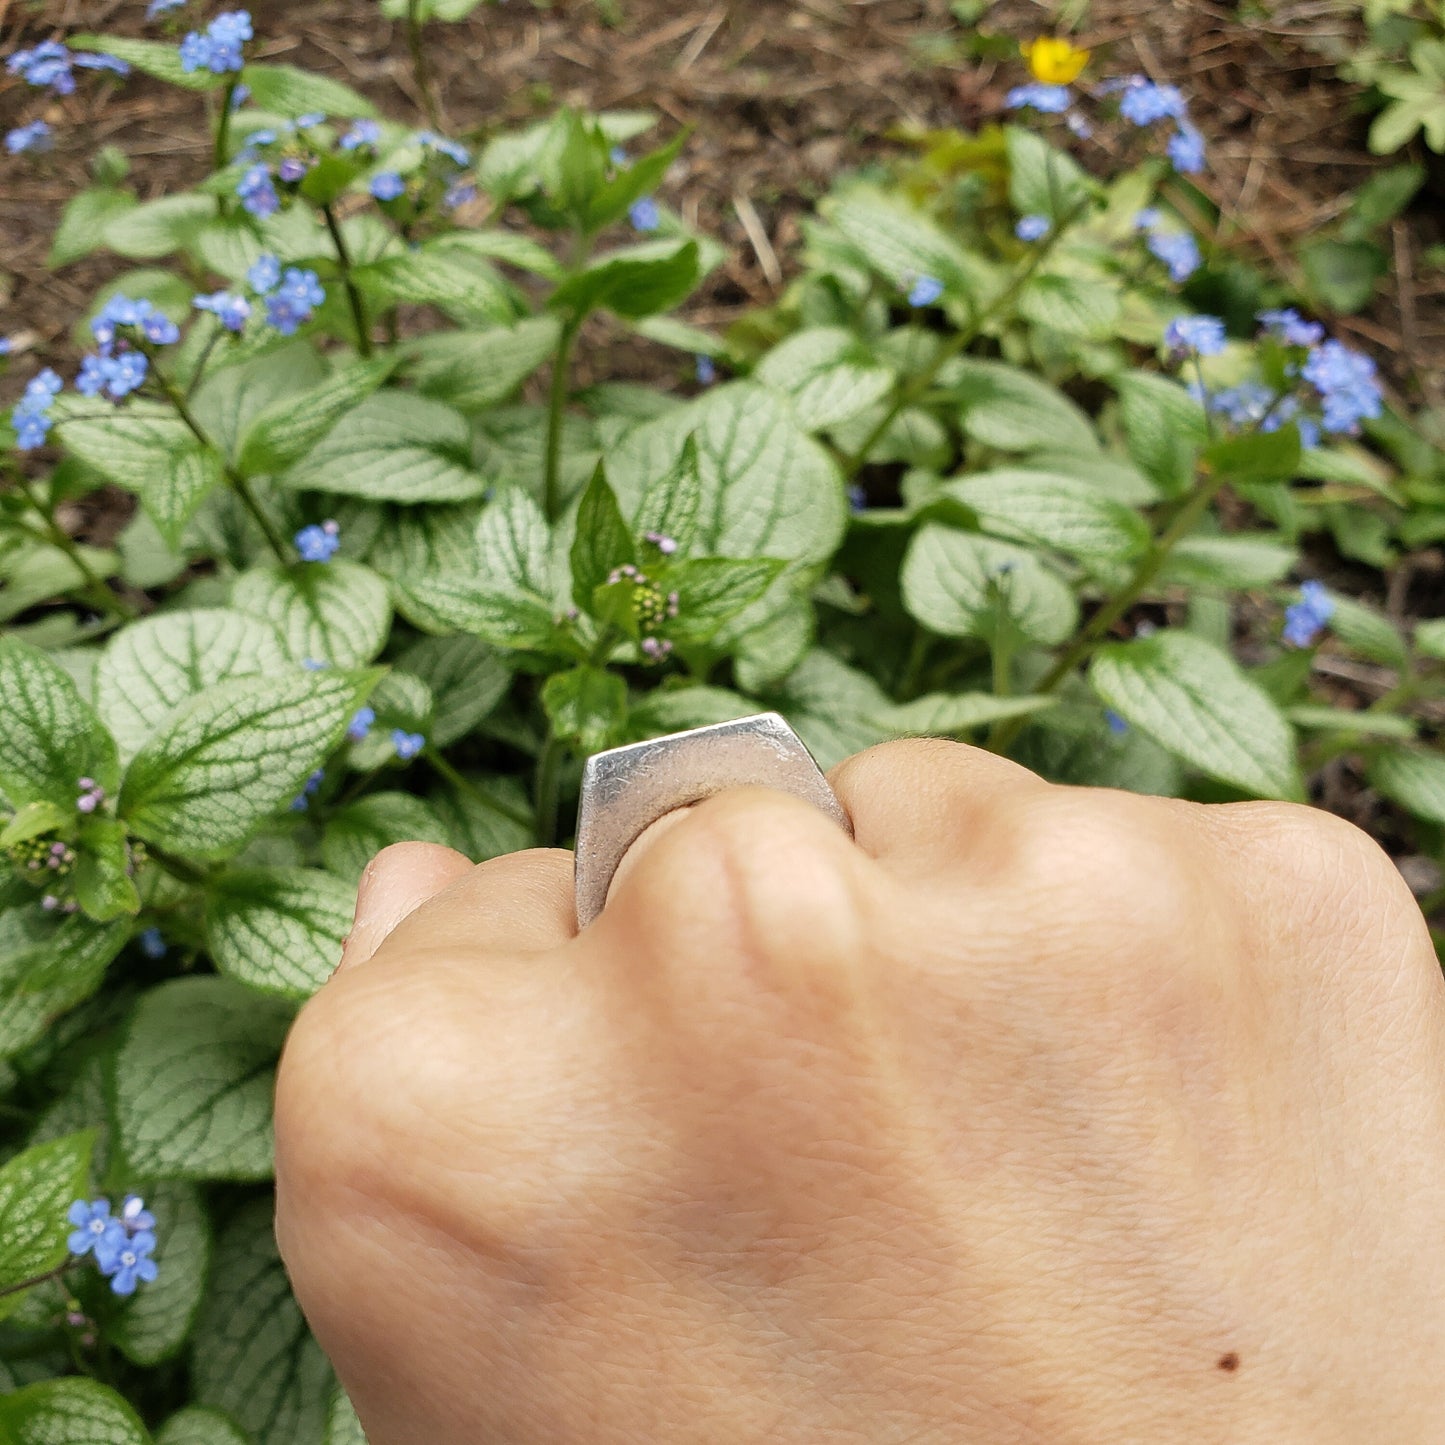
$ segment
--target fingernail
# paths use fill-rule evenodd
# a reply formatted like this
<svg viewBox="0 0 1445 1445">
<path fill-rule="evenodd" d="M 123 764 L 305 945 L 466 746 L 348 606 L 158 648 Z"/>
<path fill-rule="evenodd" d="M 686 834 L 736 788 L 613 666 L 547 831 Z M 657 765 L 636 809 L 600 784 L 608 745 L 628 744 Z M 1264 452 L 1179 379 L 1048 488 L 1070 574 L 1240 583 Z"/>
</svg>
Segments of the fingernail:
<svg viewBox="0 0 1445 1445">
<path fill-rule="evenodd" d="M 651 824 L 630 847 L 621 860 L 612 878 L 608 895 L 609 899 L 625 877 L 671 828 L 675 827 L 683 818 L 693 810 L 691 805 L 672 810 Z"/>
</svg>

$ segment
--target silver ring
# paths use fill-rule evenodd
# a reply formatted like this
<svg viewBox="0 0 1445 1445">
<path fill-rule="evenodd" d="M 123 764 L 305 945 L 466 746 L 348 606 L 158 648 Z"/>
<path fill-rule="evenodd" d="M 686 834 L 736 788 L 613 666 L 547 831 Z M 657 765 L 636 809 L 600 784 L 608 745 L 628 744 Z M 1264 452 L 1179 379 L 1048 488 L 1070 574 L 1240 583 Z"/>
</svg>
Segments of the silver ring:
<svg viewBox="0 0 1445 1445">
<path fill-rule="evenodd" d="M 574 867 L 577 922 L 582 929 L 602 912 L 613 876 L 629 848 L 653 822 L 677 808 L 696 803 L 730 787 L 756 785 L 772 788 L 813 804 L 853 837 L 852 823 L 805 744 L 778 713 L 769 712 L 619 747 L 593 755 L 586 764 L 582 784 Z"/>
</svg>

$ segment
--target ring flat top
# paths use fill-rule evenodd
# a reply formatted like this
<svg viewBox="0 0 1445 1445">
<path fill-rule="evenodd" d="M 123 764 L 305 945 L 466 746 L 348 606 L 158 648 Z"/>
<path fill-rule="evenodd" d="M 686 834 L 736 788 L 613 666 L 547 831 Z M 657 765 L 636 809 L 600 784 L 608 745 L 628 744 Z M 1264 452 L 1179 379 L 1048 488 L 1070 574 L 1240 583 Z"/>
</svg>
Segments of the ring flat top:
<svg viewBox="0 0 1445 1445">
<path fill-rule="evenodd" d="M 585 766 L 575 852 L 575 886 L 578 927 L 585 927 L 602 911 L 614 873 L 629 848 L 653 822 L 674 809 L 698 802 L 730 787 L 753 785 L 774 788 L 817 806 L 852 836 L 851 821 L 806 746 L 778 713 L 769 712 L 612 749 L 592 756 Z"/>
</svg>

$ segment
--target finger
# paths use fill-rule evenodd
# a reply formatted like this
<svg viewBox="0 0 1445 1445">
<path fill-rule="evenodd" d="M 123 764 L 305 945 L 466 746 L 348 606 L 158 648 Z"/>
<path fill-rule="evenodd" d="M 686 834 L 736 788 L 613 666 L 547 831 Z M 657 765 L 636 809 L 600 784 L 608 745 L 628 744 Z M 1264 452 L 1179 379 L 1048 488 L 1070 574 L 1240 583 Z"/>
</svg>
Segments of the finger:
<svg viewBox="0 0 1445 1445">
<path fill-rule="evenodd" d="M 631 845 L 617 866 L 610 883 L 607 897 L 610 902 L 613 891 L 619 887 L 623 879 L 639 865 L 643 857 L 667 833 L 692 811 L 693 805 L 687 805 L 673 810 L 653 822 Z"/>
<path fill-rule="evenodd" d="M 338 970 L 355 967 L 370 960 L 384 940 L 416 909 L 473 869 L 472 863 L 456 850 L 425 842 L 409 842 L 392 845 L 373 858 L 363 873 L 358 889 L 353 927 L 344 944 Z"/>
<path fill-rule="evenodd" d="M 1022 766 L 983 749 L 941 738 L 914 738 L 880 744 L 846 760 L 829 771 L 828 780 L 853 822 L 855 842 L 866 854 L 896 869 L 955 869 L 990 852 L 994 820 L 1027 796 L 1044 794 L 1053 786 Z"/>
</svg>

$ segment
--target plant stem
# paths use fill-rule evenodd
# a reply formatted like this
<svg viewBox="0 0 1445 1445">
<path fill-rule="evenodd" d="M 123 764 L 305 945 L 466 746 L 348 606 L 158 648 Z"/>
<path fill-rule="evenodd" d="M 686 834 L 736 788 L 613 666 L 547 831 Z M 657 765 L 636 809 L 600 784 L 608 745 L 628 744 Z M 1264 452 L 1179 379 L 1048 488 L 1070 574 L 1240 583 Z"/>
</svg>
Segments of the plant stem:
<svg viewBox="0 0 1445 1445">
<path fill-rule="evenodd" d="M 943 344 L 932 362 L 906 385 L 900 388 L 892 404 L 855 452 L 841 459 L 845 481 L 853 480 L 866 462 L 869 454 L 904 410 L 925 394 L 944 365 L 976 341 L 991 321 L 1010 306 L 1052 252 L 1066 229 L 1083 210 L 1088 201 L 1082 199 L 1056 225 L 1002 292 L 969 322 Z"/>
<path fill-rule="evenodd" d="M 148 843 L 147 848 L 147 857 L 180 882 L 193 886 L 203 886 L 208 880 L 208 874 L 194 865 Z"/>
<path fill-rule="evenodd" d="M 138 614 L 87 562 L 80 547 L 72 537 L 61 528 L 36 495 L 27 479 L 20 478 L 20 488 L 41 520 L 44 530 L 44 539 L 65 553 L 83 579 L 85 592 L 90 601 L 102 611 L 125 620 L 133 620 Z"/>
<path fill-rule="evenodd" d="M 278 560 L 284 565 L 289 563 L 290 559 L 285 543 L 272 521 L 263 510 L 245 478 L 228 462 L 196 419 L 187 402 L 172 380 L 159 370 L 152 355 L 151 372 L 182 420 L 198 441 L 221 456 L 223 473 L 227 482 L 251 514 Z"/>
<path fill-rule="evenodd" d="M 1225 483 L 1224 475 L 1212 475 L 1195 489 L 1162 534 L 1155 540 L 1127 583 L 1118 593 L 1099 608 L 1032 691 L 1038 694 L 1050 694 L 1097 645 L 1157 576 L 1177 544 L 1190 533 Z M 1027 722 L 1027 717 L 1021 716 L 1007 721 L 990 740 L 992 750 L 1002 753 L 1011 745 Z"/>
<path fill-rule="evenodd" d="M 414 77 L 429 124 L 434 129 L 440 129 L 436 99 L 433 91 L 423 43 L 420 13 L 420 0 L 407 0 L 405 24 L 408 46 L 411 57 Z"/>
<path fill-rule="evenodd" d="M 68 1257 L 63 1263 L 44 1273 L 31 1277 L 20 1282 L 0 1289 L 0 1298 L 4 1298 L 60 1277 L 70 1266 L 72 1262 Z"/>
<path fill-rule="evenodd" d="M 918 683 L 931 641 L 928 632 L 920 625 L 916 625 L 910 649 L 897 688 L 901 702 L 909 702 L 918 696 Z"/>
<path fill-rule="evenodd" d="M 580 317 L 573 317 L 563 326 L 554 359 L 551 381 L 544 482 L 544 509 L 549 522 L 557 521 L 561 510 L 560 483 L 561 457 L 571 355 L 581 323 Z"/>
<path fill-rule="evenodd" d="M 533 820 L 524 813 L 491 796 L 455 768 L 438 749 L 429 746 L 422 755 L 440 775 L 455 787 L 506 819 L 524 827 L 530 826 Z"/>
<path fill-rule="evenodd" d="M 358 350 L 363 358 L 370 358 L 372 354 L 370 330 L 362 297 L 354 282 L 352 261 L 332 205 L 328 203 L 321 207 L 337 256 L 338 263 L 357 335 Z"/>
<path fill-rule="evenodd" d="M 564 745 L 550 732 L 539 759 L 537 773 L 536 796 L 536 842 L 539 847 L 557 847 L 557 832 L 560 803 L 560 768 L 565 749 Z"/>
<path fill-rule="evenodd" d="M 234 97 L 239 78 L 234 75 L 226 85 L 222 95 L 213 146 L 213 171 L 221 171 L 228 164 L 229 135 Z M 226 197 L 218 197 L 218 204 L 224 214 Z"/>
</svg>

